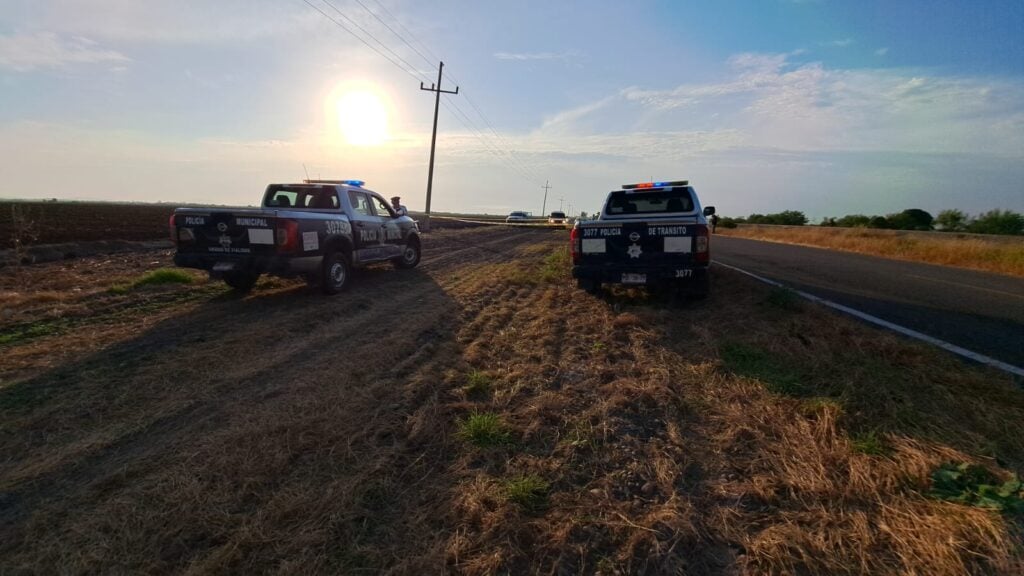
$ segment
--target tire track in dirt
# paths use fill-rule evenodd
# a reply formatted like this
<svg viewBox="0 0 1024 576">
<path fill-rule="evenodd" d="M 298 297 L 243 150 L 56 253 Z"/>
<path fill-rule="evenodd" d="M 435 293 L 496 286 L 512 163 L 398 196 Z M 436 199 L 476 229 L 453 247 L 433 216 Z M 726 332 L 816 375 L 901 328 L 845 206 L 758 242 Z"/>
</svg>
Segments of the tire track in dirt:
<svg viewBox="0 0 1024 576">
<path fill-rule="evenodd" d="M 319 305 L 307 305 L 297 312 L 287 301 L 297 293 L 301 298 L 310 298 L 301 288 L 261 299 L 257 297 L 206 308 L 185 319 L 175 319 L 139 339 L 107 354 L 111 360 L 140 355 L 151 357 L 171 353 L 196 359 L 198 364 L 214 363 L 217 358 L 238 357 L 248 348 L 265 349 L 276 342 L 276 335 L 254 340 L 248 336 L 230 336 L 234 332 L 231 319 L 243 315 L 252 304 L 260 303 L 263 323 L 288 322 L 305 326 L 300 334 L 290 333 L 288 348 L 276 351 L 273 359 L 257 358 L 240 368 L 221 373 L 215 395 L 208 392 L 205 399 L 190 402 L 94 450 L 89 457 L 77 461 L 72 468 L 50 470 L 46 480 L 33 482 L 6 496 L 5 524 L 9 524 L 55 492 L 60 492 L 62 499 L 76 500 L 67 492 L 76 485 L 82 490 L 97 482 L 104 472 L 126 462 L 151 458 L 166 447 L 188 435 L 202 434 L 217 424 L 227 406 L 243 402 L 252 397 L 265 400 L 277 397 L 287 385 L 287 378 L 308 348 L 331 338 L 357 335 L 371 342 L 360 347 L 360 353 L 373 350 L 375 337 L 384 337 L 388 331 L 409 330 L 409 326 L 401 326 L 404 310 L 431 303 L 426 290 L 407 290 L 407 282 L 400 282 L 392 275 L 376 275 L 372 269 L 359 282 L 358 289 L 383 289 L 380 305 L 368 306 L 366 300 L 347 301 L 339 308 L 329 309 Z M 408 358 L 400 364 L 406 370 L 423 357 L 413 344 L 437 338 L 436 326 L 442 315 L 428 316 L 419 324 L 416 339 L 393 351 Z M 175 333 L 190 333 L 191 342 L 209 341 L 213 328 L 229 336 L 211 356 L 170 336 Z M 516 244 L 517 239 L 502 235 L 486 242 L 492 249 L 482 250 L 485 262 L 500 260 L 502 251 Z M 455 262 L 453 257 L 426 259 L 432 274 L 439 274 L 467 262 Z M 178 378 L 188 379 L 196 376 L 196 372 L 186 368 Z M 251 383 L 257 376 L 263 383 L 255 386 Z M 381 317 L 391 320 L 378 327 Z M 158 468 L 161 464 L 154 461 L 150 468 Z M 477 247 L 469 247 L 459 252 L 468 252 Z M 187 423 L 189 427 L 187 433 L 181 430 Z M 138 376 L 146 376 L 144 369 Z"/>
</svg>

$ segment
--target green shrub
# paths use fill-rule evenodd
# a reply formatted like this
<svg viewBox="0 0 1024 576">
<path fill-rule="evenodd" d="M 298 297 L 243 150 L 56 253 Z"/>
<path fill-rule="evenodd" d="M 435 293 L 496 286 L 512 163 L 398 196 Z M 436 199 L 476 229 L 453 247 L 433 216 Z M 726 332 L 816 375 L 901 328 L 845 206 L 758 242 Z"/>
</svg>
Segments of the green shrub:
<svg viewBox="0 0 1024 576">
<path fill-rule="evenodd" d="M 499 446 L 511 443 L 511 435 L 508 429 L 497 414 L 484 412 L 474 412 L 467 418 L 459 422 L 457 435 L 464 440 L 481 447 Z"/>
<path fill-rule="evenodd" d="M 547 494 L 550 486 L 548 482 L 536 475 L 527 475 L 513 478 L 505 481 L 503 487 L 505 497 L 510 501 L 530 511 L 537 511 L 547 506 Z"/>
</svg>

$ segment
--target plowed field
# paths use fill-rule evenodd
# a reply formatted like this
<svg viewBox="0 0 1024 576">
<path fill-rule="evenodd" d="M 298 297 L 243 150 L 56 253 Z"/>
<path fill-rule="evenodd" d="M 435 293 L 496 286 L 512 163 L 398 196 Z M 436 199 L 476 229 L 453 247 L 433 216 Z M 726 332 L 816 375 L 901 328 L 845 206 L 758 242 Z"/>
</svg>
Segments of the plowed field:
<svg viewBox="0 0 1024 576">
<path fill-rule="evenodd" d="M 268 279 L 243 298 L 195 274 L 192 284 L 135 284 L 145 272 L 169 265 L 171 252 L 159 250 L 3 269 L 0 273 L 0 573 L 565 574 L 1018 574 L 1024 572 L 1019 516 L 1003 511 L 936 499 L 931 474 L 946 463 L 970 463 L 1002 483 L 1024 467 L 1024 394 L 1007 377 L 865 327 L 721 269 L 714 269 L 712 297 L 692 303 L 617 287 L 596 298 L 574 288 L 569 278 L 565 231 L 480 228 L 433 232 L 425 237 L 423 263 L 411 271 L 382 266 L 360 271 L 347 293 L 329 298 L 297 282 Z"/>
</svg>

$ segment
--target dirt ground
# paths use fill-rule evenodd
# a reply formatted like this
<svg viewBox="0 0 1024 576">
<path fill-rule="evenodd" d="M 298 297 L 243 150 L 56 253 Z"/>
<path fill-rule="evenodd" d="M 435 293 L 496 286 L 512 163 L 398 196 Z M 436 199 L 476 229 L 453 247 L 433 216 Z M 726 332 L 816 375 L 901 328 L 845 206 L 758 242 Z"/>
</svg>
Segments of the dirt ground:
<svg viewBox="0 0 1024 576">
<path fill-rule="evenodd" d="M 1024 470 L 1024 393 L 1006 377 L 887 335 L 716 268 L 710 299 L 685 302 L 635 289 L 616 288 L 594 297 L 576 289 L 568 276 L 565 231 L 480 228 L 436 231 L 425 238 L 423 263 L 413 271 L 377 266 L 359 272 L 349 292 L 329 298 L 299 282 L 266 278 L 245 298 L 195 273 L 193 283 L 125 288 L 143 274 L 170 264 L 168 249 L 86 258 L 0 270 L 0 574 L 100 573 L 461 574 L 1020 574 L 1024 564 L 1019 516 L 930 498 L 930 474 L 945 462 L 974 463 L 1003 481 Z"/>
</svg>

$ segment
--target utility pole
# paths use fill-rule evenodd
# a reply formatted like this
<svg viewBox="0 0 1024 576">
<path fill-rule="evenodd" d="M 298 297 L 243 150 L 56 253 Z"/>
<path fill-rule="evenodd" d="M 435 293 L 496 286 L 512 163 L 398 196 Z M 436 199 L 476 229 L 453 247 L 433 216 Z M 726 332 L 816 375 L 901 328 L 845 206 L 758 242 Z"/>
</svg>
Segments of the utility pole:
<svg viewBox="0 0 1024 576">
<path fill-rule="evenodd" d="M 455 91 L 442 90 L 441 87 L 443 68 L 443 60 L 439 66 L 438 80 L 436 85 L 432 84 L 430 88 L 426 88 L 423 82 L 421 82 L 421 90 L 436 92 L 430 156 L 428 174 L 428 181 L 426 195 L 426 201 L 423 231 L 429 231 L 430 227 L 430 212 L 432 185 L 437 129 L 439 106 L 439 101 L 441 93 L 454 94 L 458 94 L 459 89 L 457 85 Z"/>
<path fill-rule="evenodd" d="M 550 188 L 549 183 L 546 179 L 545 185 L 541 187 L 545 190 L 541 216 L 546 216 L 546 200 L 548 192 Z"/>
<path fill-rule="evenodd" d="M 560 204 L 559 205 L 559 211 L 563 211 L 563 207 L 564 197 L 560 197 L 559 200 Z"/>
</svg>

